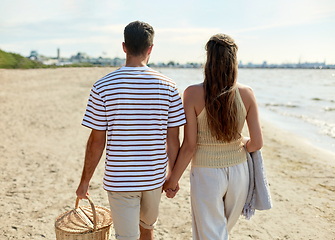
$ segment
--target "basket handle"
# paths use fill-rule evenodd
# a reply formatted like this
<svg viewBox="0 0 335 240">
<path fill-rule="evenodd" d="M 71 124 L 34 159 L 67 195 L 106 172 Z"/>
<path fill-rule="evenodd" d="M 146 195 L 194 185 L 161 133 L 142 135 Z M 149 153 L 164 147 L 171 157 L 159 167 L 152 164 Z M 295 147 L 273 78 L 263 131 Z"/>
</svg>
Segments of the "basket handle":
<svg viewBox="0 0 335 240">
<path fill-rule="evenodd" d="M 92 200 L 91 199 L 88 195 L 86 196 L 90 204 L 92 210 L 93 216 L 93 221 L 94 231 L 98 230 L 97 229 L 97 220 L 95 207 Z M 81 200 L 77 197 L 75 205 L 75 209 L 78 209 L 79 204 L 79 200 Z"/>
</svg>

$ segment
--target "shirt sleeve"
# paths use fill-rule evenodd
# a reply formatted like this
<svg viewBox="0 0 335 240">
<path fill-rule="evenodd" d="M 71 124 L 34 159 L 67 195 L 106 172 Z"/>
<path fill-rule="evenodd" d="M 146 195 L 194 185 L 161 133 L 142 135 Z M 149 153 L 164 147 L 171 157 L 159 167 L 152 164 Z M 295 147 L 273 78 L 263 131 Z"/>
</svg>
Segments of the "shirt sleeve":
<svg viewBox="0 0 335 240">
<path fill-rule="evenodd" d="M 86 110 L 84 117 L 82 121 L 82 125 L 92 129 L 99 130 L 107 130 L 107 126 L 106 109 L 105 104 L 97 90 L 94 86 L 93 86 L 90 94 Z"/>
<path fill-rule="evenodd" d="M 170 103 L 168 115 L 168 122 L 167 127 L 176 127 L 181 126 L 186 124 L 186 120 L 183 106 L 179 92 L 177 88 L 174 88 L 174 90 L 170 99 Z"/>
</svg>

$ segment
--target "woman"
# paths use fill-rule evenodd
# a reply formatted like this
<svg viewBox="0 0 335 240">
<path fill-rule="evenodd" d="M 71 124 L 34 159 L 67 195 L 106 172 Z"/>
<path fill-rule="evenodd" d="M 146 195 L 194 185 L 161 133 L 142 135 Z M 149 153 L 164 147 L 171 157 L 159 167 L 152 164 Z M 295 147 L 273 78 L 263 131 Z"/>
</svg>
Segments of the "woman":
<svg viewBox="0 0 335 240">
<path fill-rule="evenodd" d="M 249 183 L 249 175 L 245 147 L 249 153 L 258 150 L 262 147 L 263 143 L 257 105 L 253 91 L 250 87 L 237 83 L 237 74 L 238 64 L 236 56 L 238 47 L 232 38 L 224 34 L 216 34 L 210 38 L 206 45 L 207 59 L 205 66 L 205 78 L 203 83 L 190 86 L 184 91 L 184 106 L 187 123 L 184 129 L 184 140 L 175 165 L 164 186 L 168 196 L 173 197 L 175 193 L 174 189 L 178 188 L 178 182 L 193 156 L 190 179 L 191 183 L 191 195 L 193 239 L 228 239 L 228 234 L 239 218 L 246 200 Z M 241 132 L 246 119 L 250 138 L 242 138 Z"/>
</svg>

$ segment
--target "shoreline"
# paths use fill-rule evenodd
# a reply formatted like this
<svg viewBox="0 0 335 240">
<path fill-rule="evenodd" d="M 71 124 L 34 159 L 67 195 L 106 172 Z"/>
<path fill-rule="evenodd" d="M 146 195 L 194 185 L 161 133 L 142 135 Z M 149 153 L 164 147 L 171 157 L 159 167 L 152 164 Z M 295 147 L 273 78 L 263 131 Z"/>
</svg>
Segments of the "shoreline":
<svg viewBox="0 0 335 240">
<path fill-rule="evenodd" d="M 299 140 L 304 141 L 308 144 L 314 147 L 324 151 L 332 154 L 335 156 L 335 143 L 335 138 L 318 132 L 319 130 L 316 125 L 312 125 L 306 122 L 301 121 L 297 121 L 297 119 L 281 115 L 277 113 L 271 112 L 270 110 L 263 107 L 259 107 L 260 116 L 263 122 L 271 123 L 274 127 L 275 126 L 281 131 L 291 133 Z M 335 158 L 334 156 L 334 162 Z"/>
<path fill-rule="evenodd" d="M 54 223 L 56 218 L 64 212 L 73 209 L 76 200 L 75 191 L 80 180 L 86 143 L 90 130 L 80 125 L 85 110 L 90 89 L 97 79 L 113 70 L 112 68 L 80 68 L 72 69 L 0 70 L 0 96 L 1 106 L 0 130 L 2 134 L 0 145 L 1 177 L 0 214 L 0 239 L 55 239 Z M 334 160 L 333 156 L 309 144 L 292 133 L 281 130 L 261 118 L 264 141 L 262 152 L 273 203 L 273 209 L 266 211 L 257 211 L 250 221 L 241 218 L 233 229 L 230 238 L 234 240 L 259 239 L 317 239 L 330 240 L 335 238 L 335 180 L 334 176 L 335 168 L 329 161 Z M 181 189 L 174 199 L 167 199 L 164 194 L 161 199 L 159 220 L 154 231 L 155 239 L 169 240 L 176 239 L 191 239 L 191 211 L 189 191 L 189 166 L 180 181 Z M 95 205 L 109 208 L 107 195 L 102 186 L 104 167 L 104 161 L 102 158 L 92 179 L 89 191 Z M 87 201 L 81 201 L 80 205 L 87 205 Z"/>
<path fill-rule="evenodd" d="M 271 139 L 271 137 L 275 137 L 276 141 L 280 142 L 280 144 L 290 145 L 299 150 L 311 155 L 314 160 L 309 161 L 316 161 L 322 164 L 329 165 L 335 168 L 335 153 L 322 147 L 320 147 L 314 144 L 309 139 L 305 138 L 294 132 L 288 131 L 282 128 L 278 127 L 271 123 L 267 120 L 263 120 L 261 116 L 261 123 L 262 127 L 275 129 L 274 131 L 276 132 L 274 136 L 267 136 L 268 139 Z M 266 144 L 268 143 L 264 143 L 264 145 Z"/>
</svg>

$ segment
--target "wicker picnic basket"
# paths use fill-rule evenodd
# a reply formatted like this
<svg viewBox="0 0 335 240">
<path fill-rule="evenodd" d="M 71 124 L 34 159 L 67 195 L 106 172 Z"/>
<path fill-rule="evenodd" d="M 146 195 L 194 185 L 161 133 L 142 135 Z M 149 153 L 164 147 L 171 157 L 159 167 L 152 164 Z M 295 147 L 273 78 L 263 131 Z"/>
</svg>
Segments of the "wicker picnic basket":
<svg viewBox="0 0 335 240">
<path fill-rule="evenodd" d="M 57 217 L 55 224 L 56 239 L 59 240 L 108 240 L 110 236 L 111 230 L 112 220 L 111 215 L 109 210 L 103 207 L 95 206 L 90 198 L 88 196 L 88 200 L 91 206 L 79 206 L 79 198 L 76 198 L 75 209 L 66 212 Z"/>
</svg>

